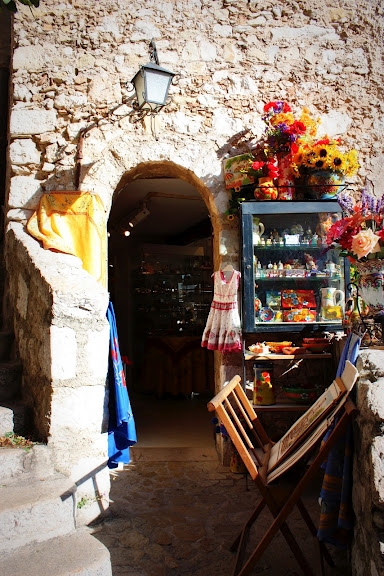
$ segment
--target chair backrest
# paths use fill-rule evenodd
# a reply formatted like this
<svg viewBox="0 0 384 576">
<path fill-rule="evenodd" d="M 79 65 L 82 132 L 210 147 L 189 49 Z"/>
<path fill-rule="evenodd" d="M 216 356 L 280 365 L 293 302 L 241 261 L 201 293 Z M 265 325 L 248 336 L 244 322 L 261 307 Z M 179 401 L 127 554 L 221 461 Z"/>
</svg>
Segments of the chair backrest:
<svg viewBox="0 0 384 576">
<path fill-rule="evenodd" d="M 264 484 L 268 466 L 269 454 L 273 443 L 270 441 L 240 383 L 242 379 L 237 374 L 207 405 L 209 412 L 216 411 L 218 417 L 225 428 L 253 480 L 259 479 Z"/>
<path fill-rule="evenodd" d="M 336 378 L 317 400 L 291 427 L 281 440 L 276 443 L 272 442 L 266 433 L 240 383 L 242 379 L 237 375 L 208 403 L 207 407 L 210 412 L 216 411 L 218 418 L 220 419 L 253 480 L 257 482 L 260 488 L 264 487 L 291 467 L 296 462 L 307 454 L 325 433 L 338 412 L 344 405 L 357 378 L 358 370 L 346 359 L 341 377 Z M 295 450 L 292 454 L 293 446 Z"/>
</svg>

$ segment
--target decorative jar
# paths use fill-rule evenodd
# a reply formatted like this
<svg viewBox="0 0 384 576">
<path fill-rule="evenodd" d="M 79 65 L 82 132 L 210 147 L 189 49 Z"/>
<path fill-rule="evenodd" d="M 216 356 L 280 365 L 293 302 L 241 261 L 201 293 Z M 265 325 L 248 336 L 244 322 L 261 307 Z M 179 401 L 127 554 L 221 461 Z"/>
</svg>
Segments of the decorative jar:
<svg viewBox="0 0 384 576">
<path fill-rule="evenodd" d="M 258 179 L 258 185 L 254 191 L 254 195 L 257 200 L 277 200 L 278 196 L 278 191 L 273 181 L 270 177 L 263 177 Z"/>
<path fill-rule="evenodd" d="M 338 193 L 342 191 L 344 187 L 345 180 L 344 176 L 341 172 L 322 169 L 324 170 L 316 170 L 309 173 L 306 178 L 306 191 L 309 198 L 318 200 L 325 199 L 335 199 Z"/>
<path fill-rule="evenodd" d="M 273 369 L 272 363 L 259 362 L 254 364 L 254 377 L 253 400 L 253 405 L 270 405 L 275 404 L 275 399 L 271 377 Z"/>
<path fill-rule="evenodd" d="M 359 274 L 358 280 L 359 294 L 363 300 L 369 307 L 371 314 L 384 314 L 384 259 L 379 258 L 377 259 L 368 260 L 365 262 L 357 261 L 355 265 Z"/>
</svg>

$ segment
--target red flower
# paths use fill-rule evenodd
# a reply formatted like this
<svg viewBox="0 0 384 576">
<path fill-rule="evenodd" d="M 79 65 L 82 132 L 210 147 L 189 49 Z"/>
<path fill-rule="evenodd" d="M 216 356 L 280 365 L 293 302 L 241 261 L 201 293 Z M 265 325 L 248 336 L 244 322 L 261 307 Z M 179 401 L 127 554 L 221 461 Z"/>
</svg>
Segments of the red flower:
<svg viewBox="0 0 384 576">
<path fill-rule="evenodd" d="M 356 212 L 353 216 L 344 218 L 333 223 L 327 232 L 326 243 L 330 246 L 333 242 L 337 242 L 344 250 L 350 250 L 352 245 L 352 237 L 356 235 L 361 229 L 361 223 L 365 220 L 360 212 Z"/>
<path fill-rule="evenodd" d="M 264 105 L 264 112 L 268 112 L 271 108 L 275 112 L 282 112 L 286 113 L 292 111 L 291 108 L 288 103 L 280 101 L 273 101 Z"/>
<path fill-rule="evenodd" d="M 262 169 L 265 164 L 265 162 L 261 161 L 254 161 L 251 166 L 253 170 L 257 171 L 261 169 Z"/>
<path fill-rule="evenodd" d="M 274 108 L 275 103 L 273 102 L 269 102 L 269 103 L 264 105 L 264 109 L 263 107 L 264 112 L 268 112 L 271 108 Z"/>
<path fill-rule="evenodd" d="M 315 145 L 329 145 L 330 143 L 330 142 L 329 138 L 325 138 L 320 140 L 319 139 L 316 143 L 315 141 Z"/>
<path fill-rule="evenodd" d="M 279 170 L 278 166 L 273 162 L 275 161 L 269 161 L 267 164 L 268 176 L 272 178 L 272 179 L 280 177 L 279 176 Z"/>
<path fill-rule="evenodd" d="M 295 120 L 288 128 L 287 131 L 290 134 L 295 134 L 300 135 L 305 133 L 306 129 L 306 127 L 304 123 L 300 121 Z"/>
<path fill-rule="evenodd" d="M 384 243 L 384 229 L 382 229 L 376 232 L 376 234 L 380 237 L 381 241 L 383 241 Z"/>
</svg>

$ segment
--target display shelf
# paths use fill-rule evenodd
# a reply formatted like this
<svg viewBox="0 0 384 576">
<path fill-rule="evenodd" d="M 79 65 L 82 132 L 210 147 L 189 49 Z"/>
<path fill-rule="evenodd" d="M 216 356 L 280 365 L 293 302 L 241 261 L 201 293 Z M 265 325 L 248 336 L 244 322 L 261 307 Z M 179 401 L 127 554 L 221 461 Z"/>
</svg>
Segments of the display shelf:
<svg viewBox="0 0 384 576">
<path fill-rule="evenodd" d="M 136 268 L 133 272 L 131 282 L 133 299 L 134 323 L 149 336 L 197 336 L 202 334 L 208 316 L 213 294 L 212 269 L 208 264 L 209 258 L 206 253 L 194 255 L 168 252 L 164 254 L 152 253 L 148 251 L 145 255 L 145 261 L 138 262 Z M 153 250 L 159 249 L 154 246 Z"/>
<path fill-rule="evenodd" d="M 325 281 L 328 282 L 330 281 L 339 282 L 344 280 L 342 276 L 334 277 L 333 278 L 323 275 L 324 276 L 319 275 L 299 276 L 261 276 L 255 275 L 255 281 L 261 281 L 272 282 L 276 283 L 276 281 L 281 282 L 294 282 L 298 281 L 313 282 Z"/>
<path fill-rule="evenodd" d="M 325 249 L 327 245 L 320 244 L 322 245 L 314 245 L 308 244 L 302 243 L 304 244 L 290 244 L 286 245 L 286 244 L 282 245 L 278 244 L 267 245 L 257 244 L 253 244 L 254 249 L 257 248 L 257 250 L 266 251 L 283 251 L 292 250 L 296 251 L 305 249 L 306 250 L 320 251 Z"/>
<path fill-rule="evenodd" d="M 269 405 L 253 405 L 253 409 L 257 412 L 301 412 L 303 413 L 307 411 L 310 404 L 299 404 L 279 402 L 275 404 Z"/>
<path fill-rule="evenodd" d="M 325 244 L 326 233 L 331 223 L 341 217 L 341 208 L 335 199 L 327 201 L 276 201 L 270 202 L 260 201 L 242 202 L 241 207 L 242 249 L 242 308 L 244 333 L 271 332 L 312 332 L 319 329 L 325 331 L 342 330 L 345 300 L 348 296 L 346 288 L 349 284 L 349 263 L 340 257 L 339 253 L 328 248 Z M 291 292 L 293 295 L 287 307 L 286 292 Z"/>
<path fill-rule="evenodd" d="M 259 361 L 287 360 L 298 359 L 306 359 L 311 360 L 315 359 L 318 360 L 322 360 L 326 358 L 332 358 L 332 354 L 327 352 L 315 353 L 310 353 L 297 355 L 277 354 L 272 353 L 270 354 L 262 354 L 260 355 L 245 351 L 244 354 L 244 359 L 247 360 L 251 360 L 251 359 Z"/>
<path fill-rule="evenodd" d="M 257 342 L 290 340 L 300 346 L 303 337 L 319 336 L 326 332 L 343 332 L 343 318 L 345 301 L 348 297 L 346 288 L 349 283 L 349 263 L 341 258 L 338 252 L 329 249 L 324 242 L 331 222 L 341 218 L 341 209 L 336 200 L 323 201 L 259 201 L 241 202 L 242 263 L 242 310 L 244 345 L 242 357 L 244 381 L 251 376 L 252 364 L 262 363 L 261 370 L 271 371 L 271 381 L 276 403 L 268 405 L 255 404 L 254 408 L 259 414 L 285 412 L 294 416 L 306 411 L 310 402 L 302 404 L 285 395 L 284 387 L 290 388 L 294 381 L 297 388 L 306 389 L 310 382 L 320 391 L 326 387 L 333 378 L 334 365 L 332 346 L 321 353 L 308 352 L 300 354 L 255 354 L 248 350 L 249 344 Z"/>
</svg>

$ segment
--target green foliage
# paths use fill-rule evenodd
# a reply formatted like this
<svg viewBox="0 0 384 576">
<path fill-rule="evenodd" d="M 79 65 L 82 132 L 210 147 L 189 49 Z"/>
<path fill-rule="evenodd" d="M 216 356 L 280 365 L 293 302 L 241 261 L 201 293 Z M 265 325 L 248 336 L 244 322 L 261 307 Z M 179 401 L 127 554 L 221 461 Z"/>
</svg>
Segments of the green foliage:
<svg viewBox="0 0 384 576">
<path fill-rule="evenodd" d="M 30 9 L 39 7 L 40 0 L 0 0 L 0 8 L 6 7 L 10 12 L 16 13 L 18 10 L 18 4 L 20 4 L 25 5 L 30 7 Z"/>
<path fill-rule="evenodd" d="M 227 215 L 238 215 L 240 204 L 244 201 L 254 200 L 254 185 L 249 185 L 243 186 L 240 190 L 230 189 L 231 196 L 228 205 Z"/>
<path fill-rule="evenodd" d="M 86 506 L 89 500 L 88 498 L 84 497 L 82 497 L 78 502 L 77 504 L 77 508 L 80 509 L 81 509 Z"/>
<path fill-rule="evenodd" d="M 4 436 L 0 436 L 0 447 L 13 448 L 23 448 L 28 451 L 35 443 L 32 441 L 22 436 L 14 434 L 13 432 L 7 432 Z"/>
</svg>

